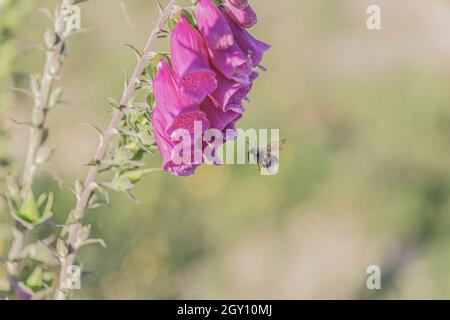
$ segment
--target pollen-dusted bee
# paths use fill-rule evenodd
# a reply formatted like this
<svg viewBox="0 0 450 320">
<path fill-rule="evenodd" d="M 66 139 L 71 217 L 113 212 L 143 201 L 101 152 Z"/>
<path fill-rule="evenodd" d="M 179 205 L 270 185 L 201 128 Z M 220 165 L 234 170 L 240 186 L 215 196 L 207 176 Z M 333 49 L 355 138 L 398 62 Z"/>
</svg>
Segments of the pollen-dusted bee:
<svg viewBox="0 0 450 320">
<path fill-rule="evenodd" d="M 248 157 L 249 161 L 251 156 L 256 162 L 261 172 L 269 175 L 273 175 L 277 173 L 279 169 L 279 152 L 283 150 L 287 142 L 287 139 L 283 139 L 278 142 L 271 142 L 265 147 L 258 148 L 254 147 L 250 149 L 248 153 Z"/>
</svg>

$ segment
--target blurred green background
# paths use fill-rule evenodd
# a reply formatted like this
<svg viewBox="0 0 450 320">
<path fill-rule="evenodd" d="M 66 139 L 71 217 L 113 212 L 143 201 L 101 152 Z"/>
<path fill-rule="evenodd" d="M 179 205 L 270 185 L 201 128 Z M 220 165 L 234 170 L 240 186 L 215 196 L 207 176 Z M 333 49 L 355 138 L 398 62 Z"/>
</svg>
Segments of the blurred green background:
<svg viewBox="0 0 450 320">
<path fill-rule="evenodd" d="M 81 260 L 89 273 L 75 297 L 80 299 L 231 298 L 253 299 L 354 298 L 450 298 L 450 3 L 445 0 L 294 0 L 266 1 L 251 1 L 259 16 L 259 23 L 251 32 L 273 46 L 264 63 L 268 70 L 256 83 L 242 128 L 279 128 L 288 142 L 281 156 L 281 172 L 275 177 L 262 177 L 255 166 L 202 167 L 193 178 L 179 178 L 160 173 L 150 175 L 135 189 L 141 205 L 136 205 L 121 195 L 114 196 L 111 207 L 90 212 L 88 218 L 97 236 L 105 238 L 107 248 L 94 247 L 83 249 Z M 141 49 L 157 17 L 156 1 L 132 0 L 95 0 L 82 5 L 82 26 L 95 29 L 69 39 L 69 57 L 64 67 L 61 83 L 67 100 L 76 104 L 52 111 L 49 119 L 50 135 L 49 145 L 57 149 L 51 163 L 68 184 L 83 176 L 97 144 L 96 135 L 80 123 L 89 122 L 105 127 L 109 119 L 106 97 L 120 98 L 125 70 L 131 71 L 135 62 L 134 54 L 123 44 L 130 43 Z M 40 41 L 49 21 L 34 10 L 39 7 L 55 7 L 57 0 L 27 2 L 26 18 L 15 27 L 12 39 L 19 55 L 11 70 L 2 64 L 6 55 L 0 54 L 0 74 L 11 73 L 10 80 L 2 80 L 1 96 L 5 97 L 7 85 L 28 86 L 27 73 L 41 71 L 44 53 L 29 48 Z M 13 169 L 20 170 L 26 146 L 27 129 L 13 124 L 9 119 L 28 120 L 32 103 L 19 95 L 1 103 L 8 111 L 2 120 L 10 141 L 2 147 L 11 156 Z M 57 193 L 57 220 L 62 222 L 76 199 L 61 190 L 44 174 L 36 187 L 42 191 L 51 186 Z M 366 267 L 379 264 L 382 271 L 382 290 L 374 292 L 366 288 Z M 381 5 L 383 30 L 368 31 L 366 8 L 372 4 Z M 159 155 L 149 158 L 149 166 L 160 166 Z M 0 240 L 0 249 L 4 249 L 7 240 Z M 167 48 L 167 42 L 160 41 L 159 48 Z"/>
</svg>

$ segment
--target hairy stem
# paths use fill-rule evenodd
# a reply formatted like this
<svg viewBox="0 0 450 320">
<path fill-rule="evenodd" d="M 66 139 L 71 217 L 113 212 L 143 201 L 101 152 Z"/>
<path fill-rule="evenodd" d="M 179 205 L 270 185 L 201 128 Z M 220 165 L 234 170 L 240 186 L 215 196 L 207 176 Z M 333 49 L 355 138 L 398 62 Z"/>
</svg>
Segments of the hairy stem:
<svg viewBox="0 0 450 320">
<path fill-rule="evenodd" d="M 45 125 L 48 109 L 49 101 L 62 60 L 62 51 L 66 35 L 63 5 L 58 8 L 58 14 L 55 18 L 53 31 L 55 40 L 47 49 L 44 68 L 41 76 L 39 89 L 35 96 L 35 101 L 32 113 L 32 118 L 27 151 L 22 177 L 21 199 L 26 199 L 32 191 L 32 187 L 37 170 L 37 157 L 39 149 L 44 142 L 47 132 Z M 20 268 L 19 263 L 22 258 L 22 252 L 26 242 L 28 230 L 18 222 L 15 222 L 14 235 L 8 256 L 10 274 L 14 277 L 18 277 L 20 273 Z"/>
<path fill-rule="evenodd" d="M 151 51 L 158 34 L 160 30 L 166 22 L 170 14 L 171 7 L 175 4 L 176 0 L 171 0 L 164 10 L 162 10 L 159 19 L 148 40 L 141 56 L 130 79 L 127 87 L 123 93 L 120 103 L 120 108 L 115 110 L 111 120 L 106 130 L 103 134 L 94 159 L 96 164 L 101 164 L 105 156 L 111 141 L 116 132 L 121 120 L 123 116 L 123 108 L 127 107 L 136 92 L 136 85 L 149 62 Z M 68 292 L 65 287 L 69 278 L 70 267 L 74 264 L 77 252 L 77 237 L 79 232 L 82 227 L 82 223 L 88 203 L 96 184 L 96 180 L 99 172 L 99 166 L 92 166 L 89 170 L 86 178 L 84 182 L 84 188 L 81 194 L 78 198 L 75 210 L 71 213 L 67 222 L 68 228 L 68 235 L 67 243 L 69 247 L 69 254 L 61 259 L 61 265 L 59 281 L 55 296 L 56 300 L 66 300 Z M 67 230 L 63 230 L 63 235 Z"/>
<path fill-rule="evenodd" d="M 30 135 L 28 149 L 22 178 L 23 188 L 25 193 L 30 192 L 37 169 L 37 154 L 45 139 L 46 132 L 45 123 L 47 116 L 48 107 L 50 96 L 54 87 L 54 83 L 57 78 L 57 74 L 62 61 L 62 53 L 65 37 L 65 30 L 64 11 L 62 5 L 59 9 L 59 14 L 55 19 L 55 27 L 56 41 L 52 48 L 48 49 L 43 73 L 41 78 L 39 94 L 36 98 L 34 107 L 32 113 L 32 126 L 30 130 Z"/>
</svg>

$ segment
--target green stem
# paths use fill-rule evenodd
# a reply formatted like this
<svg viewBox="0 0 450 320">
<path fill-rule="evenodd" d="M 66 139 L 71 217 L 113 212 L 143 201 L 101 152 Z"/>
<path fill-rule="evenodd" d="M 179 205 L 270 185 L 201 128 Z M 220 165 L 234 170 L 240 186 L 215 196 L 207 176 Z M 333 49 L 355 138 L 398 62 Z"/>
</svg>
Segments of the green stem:
<svg viewBox="0 0 450 320">
<path fill-rule="evenodd" d="M 54 87 L 54 84 L 57 79 L 57 75 L 63 59 L 62 52 L 66 35 L 63 6 L 61 5 L 59 10 L 59 14 L 55 20 L 55 25 L 56 43 L 47 51 L 45 64 L 43 73 L 41 78 L 40 85 L 39 95 L 36 99 L 32 113 L 32 126 L 30 130 L 30 136 L 29 143 L 22 180 L 25 193 L 30 192 L 32 187 L 37 170 L 37 156 L 39 149 L 45 141 L 46 131 L 45 125 L 47 114 L 50 96 Z"/>
<path fill-rule="evenodd" d="M 88 204 L 90 198 L 95 186 L 97 177 L 99 170 L 99 166 L 91 166 L 84 183 L 84 189 L 78 198 L 75 210 L 70 214 L 66 224 L 67 228 L 62 231 L 61 238 L 65 237 L 66 233 L 68 233 L 67 243 L 69 247 L 69 254 L 65 257 L 61 258 L 61 265 L 59 282 L 55 297 L 56 300 L 64 300 L 68 298 L 68 293 L 66 286 L 69 276 L 70 267 L 74 264 L 77 252 L 77 239 Z M 114 135 L 123 116 L 122 107 L 127 106 L 134 95 L 136 91 L 136 85 L 149 62 L 150 53 L 160 30 L 167 20 L 170 14 L 171 7 L 175 4 L 176 0 L 171 0 L 162 13 L 145 46 L 141 57 L 138 62 L 127 87 L 123 93 L 120 103 L 121 108 L 114 111 L 111 121 L 103 135 L 95 156 L 96 163 L 101 163 L 107 151 L 109 145 Z"/>
<path fill-rule="evenodd" d="M 27 151 L 22 177 L 21 200 L 26 199 L 31 192 L 35 177 L 38 169 L 37 156 L 40 148 L 45 141 L 46 131 L 45 125 L 50 97 L 57 77 L 57 73 L 63 60 L 62 51 L 65 39 L 67 35 L 65 26 L 63 5 L 61 5 L 54 23 L 55 43 L 47 50 L 44 68 L 40 82 L 39 92 L 35 99 L 35 103 L 32 112 L 32 118 Z M 26 244 L 26 240 L 29 230 L 17 221 L 14 228 L 14 235 L 8 256 L 9 260 L 9 273 L 16 280 L 19 276 L 21 271 L 20 262 L 23 258 L 22 253 Z"/>
</svg>

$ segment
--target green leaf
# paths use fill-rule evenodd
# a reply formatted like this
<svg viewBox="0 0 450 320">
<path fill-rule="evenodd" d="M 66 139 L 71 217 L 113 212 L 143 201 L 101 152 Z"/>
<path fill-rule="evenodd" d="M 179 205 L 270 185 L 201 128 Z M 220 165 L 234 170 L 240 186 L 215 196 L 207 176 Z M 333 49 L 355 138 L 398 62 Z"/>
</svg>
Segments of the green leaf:
<svg viewBox="0 0 450 320">
<path fill-rule="evenodd" d="M 93 244 L 100 245 L 105 248 L 106 246 L 106 244 L 104 240 L 102 239 L 86 239 L 80 246 L 92 245 Z"/>
<path fill-rule="evenodd" d="M 48 282 L 46 283 L 50 283 L 55 277 L 55 274 L 52 272 L 43 272 L 42 277 L 43 281 Z"/>
<path fill-rule="evenodd" d="M 115 156 L 115 160 L 122 162 L 132 159 L 133 155 L 131 151 L 124 147 L 120 147 Z"/>
<path fill-rule="evenodd" d="M 35 269 L 26 281 L 27 286 L 31 288 L 33 291 L 37 291 L 43 287 L 43 281 L 42 274 L 43 276 L 42 268 L 38 267 L 35 268 Z"/>
<path fill-rule="evenodd" d="M 159 63 L 162 59 L 166 58 L 166 55 L 159 53 L 160 54 L 155 54 L 150 60 L 149 67 L 148 65 L 147 71 L 150 76 L 151 79 L 153 80 L 155 77 L 158 70 L 157 67 Z"/>
<path fill-rule="evenodd" d="M 95 209 L 104 206 L 109 206 L 110 202 L 110 198 L 109 193 L 105 189 L 100 186 L 96 184 L 95 183 L 95 187 L 91 197 L 90 197 L 88 205 L 89 209 Z"/>
<path fill-rule="evenodd" d="M 68 254 L 68 250 L 63 240 L 58 238 L 56 248 L 57 252 L 60 257 L 66 257 Z"/>
<path fill-rule="evenodd" d="M 132 45 L 130 44 L 125 44 L 125 46 L 126 46 L 132 49 L 132 50 L 136 55 L 138 59 L 140 59 L 142 55 L 139 50 Z"/>
<path fill-rule="evenodd" d="M 146 101 L 149 107 L 152 108 L 154 107 L 155 102 L 155 98 L 153 94 L 152 90 L 148 90 L 146 94 Z"/>
<path fill-rule="evenodd" d="M 50 266 L 56 266 L 60 264 L 59 260 L 58 260 L 53 252 L 53 251 L 43 244 L 38 242 L 39 243 L 34 243 L 29 245 L 24 249 L 30 258 L 35 260 L 46 264 Z"/>
<path fill-rule="evenodd" d="M 169 19 L 168 22 L 168 26 L 170 31 L 174 31 L 173 30 L 175 27 L 177 23 L 178 22 L 174 19 Z"/>
<path fill-rule="evenodd" d="M 50 95 L 48 104 L 47 109 L 51 109 L 57 105 L 60 101 L 62 94 L 62 88 L 60 87 L 56 87 L 51 93 Z"/>
<path fill-rule="evenodd" d="M 185 9 L 184 8 L 181 12 L 182 15 L 186 17 L 188 21 L 192 26 L 196 27 L 196 22 L 195 17 L 192 12 L 189 11 Z"/>
<path fill-rule="evenodd" d="M 135 184 L 141 180 L 143 176 L 150 173 L 157 172 L 161 171 L 161 169 L 157 168 L 159 169 L 141 169 L 129 171 L 125 173 L 125 175 L 131 183 Z"/>
<path fill-rule="evenodd" d="M 128 150 L 133 154 L 135 154 L 139 152 L 139 145 L 138 145 L 134 142 L 132 142 L 128 144 L 124 147 Z"/>
<path fill-rule="evenodd" d="M 47 147 L 44 146 L 39 148 L 36 158 L 36 163 L 39 164 L 43 164 L 49 160 L 53 154 L 54 152 L 55 151 Z"/>
<path fill-rule="evenodd" d="M 41 194 L 38 198 L 37 202 L 37 206 L 38 208 L 44 204 L 45 200 L 47 200 L 47 195 L 48 194 L 45 193 Z"/>
<path fill-rule="evenodd" d="M 128 178 L 131 183 L 135 184 L 140 181 L 144 174 L 145 174 L 145 170 L 134 170 L 126 173 L 127 178 Z"/>
<path fill-rule="evenodd" d="M 53 192 L 49 192 L 46 196 L 46 200 L 47 200 L 43 211 L 39 219 L 34 222 L 34 225 L 38 225 L 43 223 L 53 217 L 53 213 L 52 211 L 54 196 Z M 38 200 L 38 203 L 39 209 L 43 203 L 43 200 L 41 204 Z"/>
<path fill-rule="evenodd" d="M 20 218 L 30 223 L 37 221 L 40 217 L 38 210 L 38 207 L 33 193 L 31 192 L 30 192 L 25 200 L 22 204 L 19 210 L 18 215 Z"/>
</svg>

